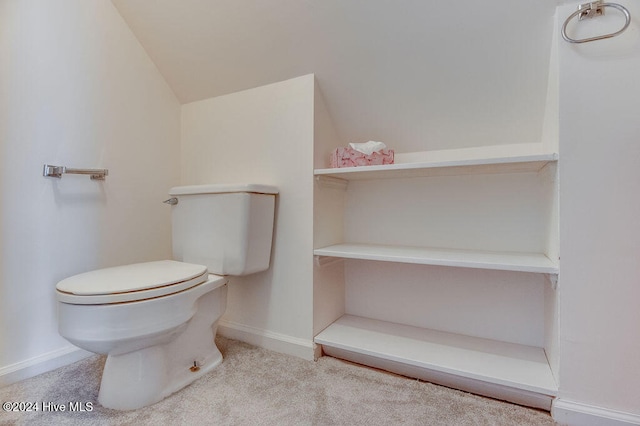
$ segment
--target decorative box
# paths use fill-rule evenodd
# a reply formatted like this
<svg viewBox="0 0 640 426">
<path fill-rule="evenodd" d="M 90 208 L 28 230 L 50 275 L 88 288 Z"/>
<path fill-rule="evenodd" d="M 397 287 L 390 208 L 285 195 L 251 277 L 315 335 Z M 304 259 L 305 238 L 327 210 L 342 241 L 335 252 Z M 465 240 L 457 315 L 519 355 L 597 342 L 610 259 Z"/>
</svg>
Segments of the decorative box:
<svg viewBox="0 0 640 426">
<path fill-rule="evenodd" d="M 337 168 L 361 166 L 373 165 L 394 164 L 394 150 L 386 148 L 368 155 L 349 147 L 340 147 L 333 151 L 330 156 L 330 168 Z"/>
</svg>

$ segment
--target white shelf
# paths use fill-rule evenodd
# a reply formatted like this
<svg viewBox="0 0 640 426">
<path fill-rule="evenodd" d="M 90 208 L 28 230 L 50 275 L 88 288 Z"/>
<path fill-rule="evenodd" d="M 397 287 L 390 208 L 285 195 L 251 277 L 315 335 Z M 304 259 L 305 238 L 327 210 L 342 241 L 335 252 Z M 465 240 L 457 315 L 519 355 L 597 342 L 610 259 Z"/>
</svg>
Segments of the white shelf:
<svg viewBox="0 0 640 426">
<path fill-rule="evenodd" d="M 494 252 L 448 249 L 437 248 L 392 246 L 368 244 L 339 244 L 313 250 L 315 255 L 341 258 L 432 265 L 484 269 L 539 273 L 558 274 L 558 266 L 543 254 L 535 253 L 522 253 Z"/>
<path fill-rule="evenodd" d="M 375 320 L 345 314 L 315 337 L 314 342 L 323 345 L 323 351 L 327 354 L 398 373 L 490 396 L 540 408 L 549 409 L 552 399 L 557 393 L 557 386 L 543 349 L 541 348 L 472 337 Z"/>
<path fill-rule="evenodd" d="M 428 161 L 398 163 L 390 165 L 349 167 L 341 168 L 316 169 L 313 173 L 317 176 L 324 176 L 348 180 L 419 177 L 453 175 L 499 173 L 537 172 L 550 162 L 557 161 L 558 157 L 557 153 L 546 153 L 544 154 L 536 154 L 512 156 L 498 156 L 482 158 L 460 159 L 439 159 Z"/>
</svg>

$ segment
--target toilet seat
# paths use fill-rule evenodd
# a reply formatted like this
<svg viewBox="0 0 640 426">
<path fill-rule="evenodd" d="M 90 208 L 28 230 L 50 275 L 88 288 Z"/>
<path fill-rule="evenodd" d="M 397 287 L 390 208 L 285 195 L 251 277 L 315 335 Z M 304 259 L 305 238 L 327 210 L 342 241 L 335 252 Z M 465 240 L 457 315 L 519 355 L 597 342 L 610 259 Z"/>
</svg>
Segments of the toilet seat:
<svg viewBox="0 0 640 426">
<path fill-rule="evenodd" d="M 60 281 L 56 286 L 58 300 L 63 303 L 97 305 L 139 301 L 168 295 L 183 291 L 201 284 L 207 281 L 208 275 L 206 266 L 168 260 L 160 261 L 141 263 L 102 269 L 79 274 Z"/>
</svg>

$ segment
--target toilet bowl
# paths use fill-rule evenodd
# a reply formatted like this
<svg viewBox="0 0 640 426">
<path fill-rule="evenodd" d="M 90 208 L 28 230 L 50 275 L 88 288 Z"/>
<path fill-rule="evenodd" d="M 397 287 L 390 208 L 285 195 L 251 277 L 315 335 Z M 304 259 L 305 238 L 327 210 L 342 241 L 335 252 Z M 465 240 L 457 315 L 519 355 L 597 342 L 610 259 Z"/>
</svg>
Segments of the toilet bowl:
<svg viewBox="0 0 640 426">
<path fill-rule="evenodd" d="M 56 287 L 58 303 L 58 325 L 60 334 L 76 346 L 95 353 L 107 355 L 99 393 L 99 403 L 105 407 L 120 410 L 136 409 L 158 402 L 212 370 L 222 362 L 222 356 L 214 341 L 219 321 L 226 308 L 227 276 L 213 274 L 245 275 L 269 269 L 276 189 L 262 185 L 204 185 L 173 188 L 170 194 L 177 197 L 178 203 L 173 206 L 174 256 L 178 259 L 133 264 L 90 271 L 60 281 Z M 193 257 L 204 260 L 205 265 L 188 262 Z M 216 223 L 210 226 L 207 221 Z"/>
<path fill-rule="evenodd" d="M 108 355 L 103 373 L 99 396 L 100 405 L 110 408 L 124 410 L 139 408 L 159 401 L 215 368 L 223 359 L 214 342 L 218 322 L 226 307 L 227 278 L 207 273 L 203 266 L 171 261 L 160 261 L 109 268 L 82 274 L 60 282 L 57 288 L 59 304 L 59 333 L 76 346 L 95 353 Z M 147 279 L 148 288 L 144 290 L 122 289 L 114 293 L 108 288 L 109 279 L 126 281 L 130 277 L 136 277 L 147 270 L 151 276 L 164 274 L 173 278 L 169 284 L 164 280 Z M 84 283 L 84 293 L 74 294 L 68 291 Z M 201 270 L 196 277 L 188 274 L 189 270 Z"/>
</svg>

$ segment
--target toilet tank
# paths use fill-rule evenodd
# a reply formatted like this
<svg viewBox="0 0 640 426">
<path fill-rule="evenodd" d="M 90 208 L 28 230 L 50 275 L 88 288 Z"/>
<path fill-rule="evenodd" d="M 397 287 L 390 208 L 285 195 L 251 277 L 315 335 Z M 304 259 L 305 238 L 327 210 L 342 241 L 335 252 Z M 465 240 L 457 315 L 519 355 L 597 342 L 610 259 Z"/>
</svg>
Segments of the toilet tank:
<svg viewBox="0 0 640 426">
<path fill-rule="evenodd" d="M 271 250 L 277 189 L 269 185 L 243 184 L 241 185 L 198 185 L 174 187 L 168 193 L 178 201 L 172 207 L 172 219 L 173 255 L 175 260 L 207 266 L 210 273 L 221 275 L 245 275 L 269 269 Z"/>
</svg>

